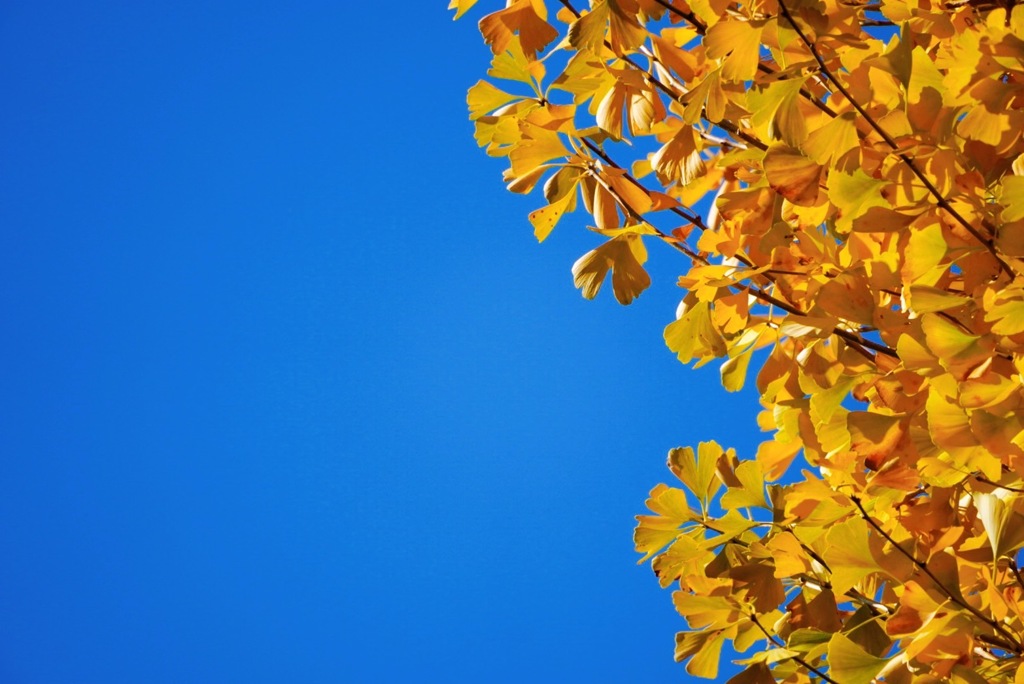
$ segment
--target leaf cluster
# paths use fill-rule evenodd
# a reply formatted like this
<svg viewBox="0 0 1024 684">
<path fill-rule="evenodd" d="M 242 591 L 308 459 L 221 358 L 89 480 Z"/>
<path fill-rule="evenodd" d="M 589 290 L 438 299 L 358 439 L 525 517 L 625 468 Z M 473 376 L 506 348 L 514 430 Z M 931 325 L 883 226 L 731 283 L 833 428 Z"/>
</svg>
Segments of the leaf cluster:
<svg viewBox="0 0 1024 684">
<path fill-rule="evenodd" d="M 686 258 L 678 316 L 665 327 L 665 342 L 684 364 L 720 361 L 723 386 L 736 392 L 752 377 L 760 397 L 759 426 L 771 434 L 747 460 L 711 442 L 670 452 L 669 465 L 682 487 L 655 486 L 635 540 L 690 627 L 677 636 L 676 656 L 695 674 L 714 678 L 722 645 L 730 641 L 739 652 L 761 644 L 734 682 L 809 681 L 852 682 L 1015 681 L 1024 655 L 1024 584 L 1016 564 L 1024 530 L 1024 4 L 921 0 L 591 0 L 587 8 L 562 0 L 510 0 L 478 24 L 494 55 L 488 75 L 469 90 L 468 102 L 479 146 L 510 163 L 503 178 L 514 193 L 542 190 L 544 204 L 528 216 L 537 239 L 543 241 L 568 212 L 585 211 L 600 242 L 571 268 L 575 283 L 586 298 L 595 298 L 609 277 L 615 299 L 627 305 L 652 284 L 645 268 L 648 244 L 663 244 Z M 451 0 L 459 16 L 476 0 Z M 807 466 L 795 481 L 786 475 L 795 462 Z"/>
</svg>

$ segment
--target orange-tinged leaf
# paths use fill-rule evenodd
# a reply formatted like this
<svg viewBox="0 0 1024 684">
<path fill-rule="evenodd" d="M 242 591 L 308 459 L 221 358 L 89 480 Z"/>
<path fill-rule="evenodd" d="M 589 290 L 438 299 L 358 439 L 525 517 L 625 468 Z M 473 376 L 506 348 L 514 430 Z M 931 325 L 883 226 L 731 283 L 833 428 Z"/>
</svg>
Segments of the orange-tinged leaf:
<svg viewBox="0 0 1024 684">
<path fill-rule="evenodd" d="M 568 42 L 577 49 L 585 48 L 594 51 L 598 50 L 603 44 L 607 32 L 608 6 L 604 0 L 599 0 L 593 4 L 590 10 L 574 21 L 570 26 L 568 32 Z"/>
<path fill-rule="evenodd" d="M 704 116 L 711 122 L 718 122 L 724 117 L 726 102 L 726 96 L 721 83 L 722 70 L 719 68 L 707 74 L 697 86 L 688 93 L 688 102 L 685 107 L 683 117 L 684 122 L 691 125 L 696 123 Z"/>
<path fill-rule="evenodd" d="M 624 170 L 611 167 L 606 167 L 600 172 L 600 176 L 610 186 L 618 200 L 625 205 L 634 214 L 638 216 L 649 212 L 652 207 L 652 201 L 650 196 L 643 188 L 627 177 Z"/>
<path fill-rule="evenodd" d="M 637 20 L 635 15 L 638 10 L 635 0 L 606 0 L 611 11 L 610 16 L 609 37 L 612 50 L 617 54 L 622 54 L 631 51 L 641 45 L 646 38 L 647 33 Z"/>
<path fill-rule="evenodd" d="M 814 303 L 830 316 L 865 325 L 873 324 L 876 307 L 874 299 L 875 294 L 867 278 L 854 272 L 845 272 L 825 283 L 820 289 Z"/>
<path fill-rule="evenodd" d="M 523 51 L 529 57 L 534 56 L 539 50 L 558 37 L 558 32 L 539 15 L 532 0 L 514 0 L 510 6 L 486 16 L 478 24 L 485 41 L 495 53 L 503 52 L 509 45 L 515 35 L 519 35 L 519 41 Z"/>
<path fill-rule="evenodd" d="M 676 182 L 687 185 L 706 171 L 705 163 L 700 154 L 701 147 L 695 130 L 689 126 L 682 126 L 673 137 L 651 156 L 651 164 L 661 181 L 666 184 Z"/>
<path fill-rule="evenodd" d="M 803 206 L 810 206 L 816 203 L 818 196 L 822 167 L 795 149 L 785 145 L 775 145 L 768 149 L 764 158 L 763 167 L 770 187 L 791 202 Z"/>
<path fill-rule="evenodd" d="M 873 412 L 863 411 L 855 411 L 847 414 L 847 424 L 851 440 L 850 449 L 866 459 L 870 465 L 875 465 L 875 470 L 880 462 L 892 453 L 903 436 L 904 432 L 901 416 L 888 416 Z"/>
</svg>

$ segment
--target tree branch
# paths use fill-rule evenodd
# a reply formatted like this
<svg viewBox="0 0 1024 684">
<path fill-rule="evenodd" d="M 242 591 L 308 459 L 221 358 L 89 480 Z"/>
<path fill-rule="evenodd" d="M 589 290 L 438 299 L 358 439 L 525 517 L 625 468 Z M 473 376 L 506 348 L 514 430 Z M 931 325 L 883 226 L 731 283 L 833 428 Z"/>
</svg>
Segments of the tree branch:
<svg viewBox="0 0 1024 684">
<path fill-rule="evenodd" d="M 711 265 L 708 260 L 677 240 L 667 235 L 654 226 L 642 216 L 633 211 L 611 188 L 605 186 L 623 210 L 636 220 L 646 224 L 655 230 L 661 239 L 696 262 L 706 265 Z M 876 343 L 852 332 L 836 327 L 831 332 L 844 340 L 873 363 L 875 356 L 866 350 L 870 349 L 894 358 L 898 358 L 897 352 L 889 347 Z M 796 316 L 807 317 L 807 313 L 754 285 L 745 283 L 734 283 L 735 287 L 752 295 L 764 302 Z M 607 154 L 591 141 L 583 138 L 584 145 L 612 167 L 624 171 L 626 179 L 650 196 L 651 191 L 637 179 L 612 160 Z M 677 213 L 701 229 L 706 230 L 706 226 L 701 219 L 687 210 L 680 209 Z M 745 266 L 753 268 L 753 264 L 745 254 L 737 253 L 736 258 Z M 761 274 L 774 285 L 775 281 L 770 275 Z"/>
</svg>

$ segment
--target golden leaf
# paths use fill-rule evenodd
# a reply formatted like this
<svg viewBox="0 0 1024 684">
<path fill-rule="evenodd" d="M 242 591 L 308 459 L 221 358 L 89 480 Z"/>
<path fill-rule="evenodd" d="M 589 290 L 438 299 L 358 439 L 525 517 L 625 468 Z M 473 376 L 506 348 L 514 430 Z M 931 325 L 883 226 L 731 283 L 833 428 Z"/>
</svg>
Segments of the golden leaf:
<svg viewBox="0 0 1024 684">
<path fill-rule="evenodd" d="M 764 171 L 770 187 L 792 203 L 803 206 L 813 206 L 818 198 L 822 167 L 795 149 L 784 145 L 775 145 L 766 152 L 763 163 Z"/>
<path fill-rule="evenodd" d="M 479 21 L 479 27 L 485 41 L 495 53 L 503 52 L 508 47 L 514 36 L 518 35 L 520 44 L 524 53 L 531 57 L 558 36 L 558 32 L 538 14 L 537 5 L 533 0 L 514 0 L 509 6 L 486 16 Z"/>
<path fill-rule="evenodd" d="M 623 304 L 629 304 L 650 285 L 650 278 L 642 266 L 646 259 L 646 251 L 640 238 L 634 234 L 612 239 L 578 259 L 572 268 L 575 286 L 582 291 L 584 298 L 593 299 L 597 294 L 610 270 L 612 274 L 612 285 L 616 299 Z"/>
</svg>

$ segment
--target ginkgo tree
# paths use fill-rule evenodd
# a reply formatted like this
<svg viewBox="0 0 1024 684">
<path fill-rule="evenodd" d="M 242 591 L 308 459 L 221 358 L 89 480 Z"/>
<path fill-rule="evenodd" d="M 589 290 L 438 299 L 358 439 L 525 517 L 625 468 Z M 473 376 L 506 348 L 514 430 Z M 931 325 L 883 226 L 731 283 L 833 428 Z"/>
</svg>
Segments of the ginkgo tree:
<svg viewBox="0 0 1024 684">
<path fill-rule="evenodd" d="M 684 256 L 681 303 L 664 341 L 683 363 L 721 362 L 721 383 L 731 392 L 753 382 L 760 396 L 759 426 L 769 435 L 753 454 L 738 454 L 711 441 L 670 451 L 667 465 L 678 482 L 653 488 L 634 540 L 689 627 L 677 634 L 675 656 L 693 674 L 714 679 L 725 643 L 741 654 L 742 671 L 729 682 L 1024 682 L 1024 579 L 1018 566 L 1024 526 L 1024 3 L 1006 0 L 589 0 L 510 0 L 482 11 L 479 27 L 494 56 L 487 76 L 468 91 L 477 142 L 489 155 L 508 158 L 507 189 L 522 194 L 542 187 L 543 203 L 528 219 L 542 242 L 566 213 L 583 208 L 603 242 L 574 263 L 572 274 L 584 297 L 594 298 L 609 278 L 615 299 L 627 305 L 652 283 L 644 268 L 648 248 L 659 244 Z M 451 0 L 458 17 L 477 0 Z"/>
</svg>

